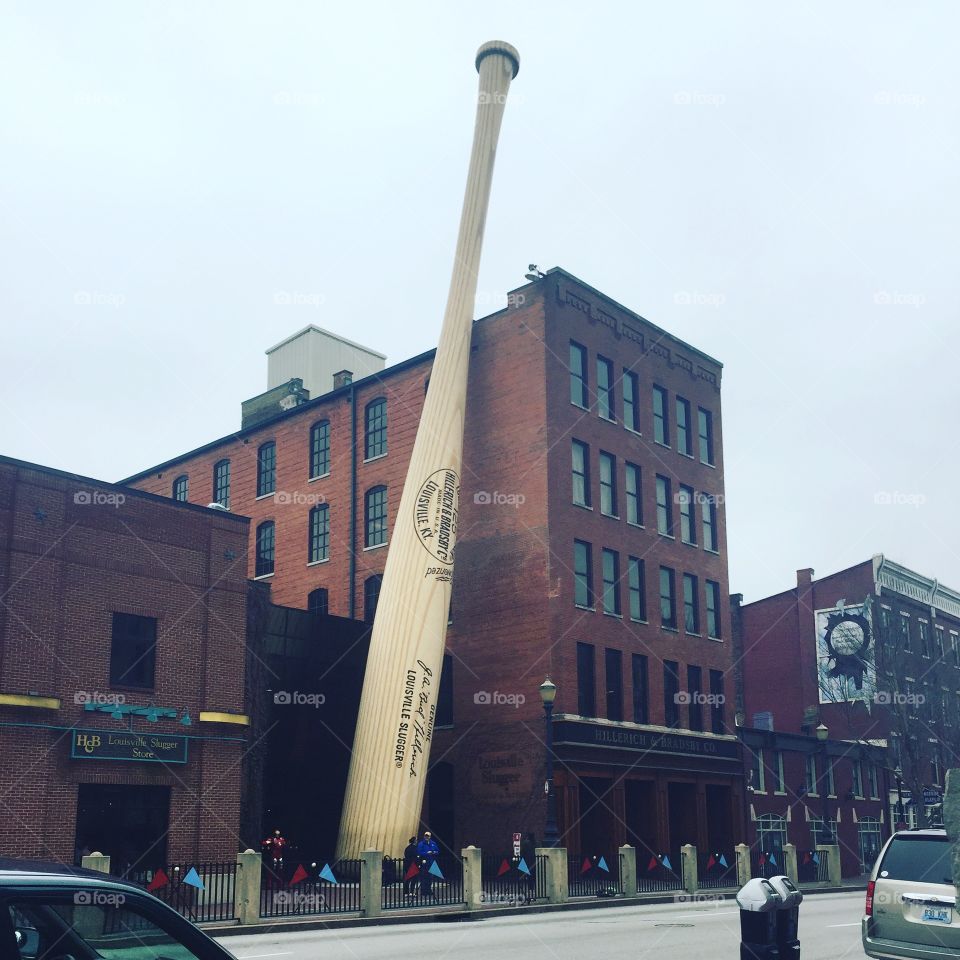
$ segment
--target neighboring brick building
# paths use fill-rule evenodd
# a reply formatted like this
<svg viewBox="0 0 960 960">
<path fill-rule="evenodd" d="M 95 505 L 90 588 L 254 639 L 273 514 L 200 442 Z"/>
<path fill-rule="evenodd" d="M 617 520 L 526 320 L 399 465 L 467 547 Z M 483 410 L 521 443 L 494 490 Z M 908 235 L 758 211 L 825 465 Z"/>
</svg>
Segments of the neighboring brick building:
<svg viewBox="0 0 960 960">
<path fill-rule="evenodd" d="M 467 408 L 456 570 L 445 672 L 448 706 L 438 715 L 425 815 L 440 838 L 455 848 L 470 842 L 506 849 L 513 831 L 544 833 L 544 720 L 537 688 L 548 673 L 558 687 L 554 725 L 561 829 L 568 847 L 611 854 L 624 841 L 673 856 L 685 841 L 727 852 L 744 836 L 742 768 L 725 696 L 733 693 L 725 524 L 719 364 L 563 271 L 558 269 L 510 294 L 507 308 L 474 324 Z M 300 380 L 272 388 L 285 407 L 263 420 L 264 402 L 247 401 L 260 419 L 243 430 L 129 478 L 128 484 L 201 504 L 228 496 L 230 508 L 252 517 L 249 574 L 270 582 L 273 602 L 370 619 L 431 369 L 431 352 L 360 379 L 306 400 Z"/>
<path fill-rule="evenodd" d="M 98 849 L 113 856 L 113 868 L 151 868 L 164 863 L 232 858 L 238 850 L 241 795 L 241 763 L 246 742 L 244 695 L 247 588 L 245 557 L 249 521 L 241 516 L 170 501 L 139 491 L 0 457 L 0 757 L 6 772 L 0 818 L 0 854 L 72 862 L 80 853 Z"/>
<path fill-rule="evenodd" d="M 796 588 L 743 606 L 735 595 L 733 614 L 742 679 L 738 692 L 744 716 L 743 739 L 751 754 L 750 800 L 753 838 L 760 848 L 778 849 L 787 840 L 808 851 L 823 835 L 824 810 L 840 845 L 843 875 L 857 875 L 871 866 L 880 842 L 898 821 L 915 824 L 918 810 L 910 797 L 924 795 L 925 813 L 936 821 L 945 767 L 957 764 L 960 680 L 960 594 L 881 556 L 815 581 L 811 569 L 798 570 Z M 816 727 L 824 725 L 826 741 L 818 741 Z"/>
</svg>

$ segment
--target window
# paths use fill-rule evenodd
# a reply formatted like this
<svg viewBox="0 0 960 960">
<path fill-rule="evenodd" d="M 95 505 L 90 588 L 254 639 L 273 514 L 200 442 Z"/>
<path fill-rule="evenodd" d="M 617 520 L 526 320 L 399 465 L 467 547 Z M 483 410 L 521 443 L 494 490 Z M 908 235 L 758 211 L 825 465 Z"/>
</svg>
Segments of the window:
<svg viewBox="0 0 960 960">
<path fill-rule="evenodd" d="M 878 770 L 876 764 L 870 763 L 868 769 L 870 796 L 871 799 L 879 799 L 879 783 Z"/>
<path fill-rule="evenodd" d="M 786 792 L 785 787 L 784 767 L 783 752 L 778 750 L 774 754 L 774 759 L 772 769 L 774 776 L 774 792 L 782 794 Z"/>
<path fill-rule="evenodd" d="M 910 622 L 908 614 L 900 613 L 900 639 L 903 651 L 910 652 L 912 648 L 911 639 Z"/>
<path fill-rule="evenodd" d="M 705 580 L 706 594 L 707 633 L 710 638 L 721 639 L 720 596 L 720 589 L 719 584 L 713 581 Z"/>
<path fill-rule="evenodd" d="M 700 630 L 699 610 L 698 581 L 697 576 L 684 572 L 683 577 L 685 632 L 692 634 L 699 634 Z"/>
<path fill-rule="evenodd" d="M 636 373 L 624 370 L 622 383 L 623 397 L 623 422 L 626 427 L 635 432 L 640 432 L 639 407 L 638 403 L 639 393 L 639 381 Z"/>
<path fill-rule="evenodd" d="M 756 793 L 766 793 L 765 780 L 765 773 L 763 759 L 763 750 L 761 747 L 751 748 L 751 776 L 750 785 Z"/>
<path fill-rule="evenodd" d="M 603 608 L 604 614 L 621 615 L 620 598 L 620 590 L 619 553 L 605 547 L 602 551 Z"/>
<path fill-rule="evenodd" d="M 115 612 L 112 616 L 112 628 L 110 662 L 110 686 L 133 687 L 144 689 L 153 689 L 155 681 L 156 645 L 156 630 L 157 622 L 155 618 Z"/>
<path fill-rule="evenodd" d="M 828 819 L 826 826 L 828 832 L 826 838 L 824 835 L 824 819 L 820 816 L 811 816 L 809 823 L 810 834 L 813 841 L 816 844 L 827 842 L 830 843 L 836 843 L 836 821 L 832 818 Z"/>
<path fill-rule="evenodd" d="M 570 398 L 572 403 L 584 409 L 589 409 L 587 369 L 587 348 L 571 340 L 569 357 L 570 379 Z"/>
<path fill-rule="evenodd" d="M 368 460 L 385 455 L 387 451 L 387 403 L 385 398 L 377 398 L 367 405 L 365 411 L 365 459 Z"/>
<path fill-rule="evenodd" d="M 181 475 L 174 480 L 172 488 L 172 497 L 175 501 L 182 502 L 187 502 L 188 498 L 188 479 L 187 475 Z"/>
<path fill-rule="evenodd" d="M 817 769 L 816 756 L 813 754 L 807 754 L 805 759 L 806 761 L 806 791 L 809 796 L 818 796 L 817 781 Z"/>
<path fill-rule="evenodd" d="M 928 627 L 928 622 L 920 620 L 918 623 L 918 634 L 920 645 L 920 651 L 923 658 L 930 658 L 930 649 Z"/>
<path fill-rule="evenodd" d="M 218 503 L 229 510 L 230 505 L 230 461 L 227 459 L 218 461 L 214 466 L 213 471 L 213 502 Z"/>
<path fill-rule="evenodd" d="M 326 615 L 329 613 L 329 597 L 327 588 L 317 588 L 310 592 L 307 599 L 307 609 L 311 614 Z"/>
<path fill-rule="evenodd" d="M 275 442 L 271 441 L 260 446 L 258 450 L 256 495 L 259 497 L 271 494 L 275 491 L 276 466 L 276 447 Z"/>
<path fill-rule="evenodd" d="M 328 421 L 320 421 L 312 425 L 310 432 L 310 478 L 316 478 L 328 474 L 330 470 L 330 425 Z"/>
<path fill-rule="evenodd" d="M 957 631 L 950 630 L 950 642 L 954 665 L 956 666 L 960 666 L 960 636 Z"/>
<path fill-rule="evenodd" d="M 714 466 L 713 426 L 712 421 L 712 413 L 702 408 L 698 408 L 699 457 L 702 463 Z"/>
<path fill-rule="evenodd" d="M 383 486 L 377 486 L 366 492 L 365 499 L 365 547 L 369 548 L 387 544 L 387 488 Z"/>
<path fill-rule="evenodd" d="M 664 680 L 663 684 L 664 692 L 664 713 L 665 727 L 679 727 L 679 666 L 677 662 L 669 660 L 664 660 Z"/>
<path fill-rule="evenodd" d="M 826 765 L 827 785 L 827 792 L 829 797 L 836 797 L 835 778 L 835 763 L 832 758 L 828 758 Z"/>
<path fill-rule="evenodd" d="M 607 516 L 616 517 L 617 513 L 616 468 L 616 460 L 614 456 L 601 450 L 599 456 L 600 504 L 601 513 Z"/>
<path fill-rule="evenodd" d="M 673 536 L 673 518 L 671 481 L 667 478 L 657 475 L 656 482 L 657 525 L 659 534 L 667 536 Z"/>
<path fill-rule="evenodd" d="M 572 440 L 572 500 L 574 504 L 587 507 L 591 505 L 589 468 L 589 449 L 588 445 L 577 440 Z"/>
<path fill-rule="evenodd" d="M 704 549 L 717 553 L 716 514 L 716 506 L 714 497 L 707 495 L 702 495 L 701 500 L 702 523 L 703 529 L 703 543 Z"/>
<path fill-rule="evenodd" d="M 373 623 L 379 598 L 382 582 L 382 575 L 377 574 L 369 576 L 364 582 L 364 621 L 367 623 Z"/>
<path fill-rule="evenodd" d="M 674 572 L 671 568 L 660 566 L 660 605 L 662 626 L 672 629 L 677 628 Z"/>
<path fill-rule="evenodd" d="M 852 777 L 853 793 L 856 798 L 861 798 L 864 796 L 863 789 L 863 777 L 862 762 L 855 759 L 852 763 Z"/>
<path fill-rule="evenodd" d="M 628 523 L 639 526 L 643 525 L 642 496 L 642 480 L 641 467 L 627 461 L 625 470 L 626 519 Z"/>
<path fill-rule="evenodd" d="M 309 533 L 308 554 L 308 562 L 313 563 L 329 560 L 329 541 L 330 537 L 329 518 L 329 504 L 322 504 L 314 507 L 309 511 L 308 520 Z"/>
<path fill-rule="evenodd" d="M 589 717 L 595 716 L 595 668 L 594 645 L 578 642 L 577 649 L 578 712 L 580 716 Z"/>
<path fill-rule="evenodd" d="M 656 442 L 666 446 L 670 446 L 670 436 L 667 406 L 667 392 L 661 387 L 654 385 L 652 389 L 654 425 L 654 438 Z"/>
<path fill-rule="evenodd" d="M 690 402 L 677 395 L 676 400 L 676 415 L 677 447 L 678 451 L 692 457 L 692 439 L 690 429 Z"/>
<path fill-rule="evenodd" d="M 694 504 L 694 491 L 690 486 L 680 485 L 678 497 L 681 526 L 680 528 L 681 538 L 684 543 L 696 545 L 695 511 Z"/>
<path fill-rule="evenodd" d="M 273 521 L 267 521 L 256 527 L 255 566 L 255 577 L 267 576 L 274 573 L 275 553 L 275 525 Z"/>
<path fill-rule="evenodd" d="M 606 698 L 607 719 L 614 721 L 623 721 L 623 716 L 622 663 L 622 654 L 620 650 L 607 648 L 605 652 Z"/>
<path fill-rule="evenodd" d="M 452 726 L 454 721 L 453 698 L 453 659 L 451 654 L 444 654 L 443 659 L 440 682 L 437 697 L 437 707 L 435 719 L 435 726 Z"/>
<path fill-rule="evenodd" d="M 628 560 L 629 613 L 631 620 L 645 622 L 647 618 L 645 588 L 645 575 L 644 560 L 630 556 Z"/>
<path fill-rule="evenodd" d="M 633 721 L 644 725 L 649 722 L 648 657 L 640 654 L 632 654 Z"/>
<path fill-rule="evenodd" d="M 576 606 L 589 609 L 593 609 L 592 555 L 592 548 L 590 544 L 579 540 L 574 540 L 574 570 L 575 590 L 574 597 Z"/>
<path fill-rule="evenodd" d="M 878 858 L 882 844 L 881 833 L 881 823 L 879 819 L 874 817 L 862 817 L 858 823 L 858 833 L 861 873 L 869 873 Z"/>
<path fill-rule="evenodd" d="M 689 716 L 688 729 L 696 731 L 703 731 L 703 706 L 702 671 L 699 666 L 688 665 L 687 671 L 688 712 Z"/>
<path fill-rule="evenodd" d="M 598 355 L 597 360 L 597 389 L 598 413 L 600 417 L 610 420 L 615 420 L 615 402 L 613 382 L 613 362 Z"/>
<path fill-rule="evenodd" d="M 716 670 L 710 670 L 711 718 L 711 731 L 716 734 L 722 734 L 726 733 L 725 716 L 725 706 L 724 675 L 722 671 Z"/>
<path fill-rule="evenodd" d="M 759 814 L 756 823 L 757 843 L 758 849 L 767 854 L 774 854 L 778 864 L 783 864 L 783 849 L 787 842 L 787 831 L 785 818 L 776 814 Z"/>
<path fill-rule="evenodd" d="M 934 649 L 937 657 L 941 662 L 944 658 L 944 627 L 937 625 L 934 631 L 935 645 Z"/>
</svg>

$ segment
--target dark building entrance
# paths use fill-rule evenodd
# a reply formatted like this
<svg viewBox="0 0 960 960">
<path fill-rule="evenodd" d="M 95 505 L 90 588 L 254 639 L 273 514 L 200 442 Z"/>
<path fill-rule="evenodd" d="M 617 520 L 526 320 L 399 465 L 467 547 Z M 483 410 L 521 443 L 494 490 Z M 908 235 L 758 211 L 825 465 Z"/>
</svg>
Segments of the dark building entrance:
<svg viewBox="0 0 960 960">
<path fill-rule="evenodd" d="M 163 786 L 146 786 L 79 784 L 78 791 L 75 849 L 78 861 L 86 853 L 99 852 L 111 856 L 111 870 L 117 873 L 157 868 L 166 864 L 167 838 L 169 823 L 170 788 Z"/>
<path fill-rule="evenodd" d="M 677 857 L 682 846 L 689 843 L 697 843 L 698 829 L 696 784 L 690 783 L 669 782 L 668 787 L 668 801 L 670 836 L 670 852 Z"/>
</svg>

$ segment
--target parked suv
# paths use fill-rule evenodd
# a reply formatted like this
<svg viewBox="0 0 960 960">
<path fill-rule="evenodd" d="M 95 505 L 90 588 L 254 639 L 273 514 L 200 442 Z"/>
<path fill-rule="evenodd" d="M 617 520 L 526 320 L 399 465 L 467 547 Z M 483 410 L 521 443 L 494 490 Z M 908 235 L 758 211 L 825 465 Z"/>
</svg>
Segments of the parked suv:
<svg viewBox="0 0 960 960">
<path fill-rule="evenodd" d="M 233 960 L 232 955 L 171 908 L 141 888 L 94 871 L 0 859 L 0 959 L 5 960 L 177 960 Z"/>
<path fill-rule="evenodd" d="M 874 867 L 867 887 L 865 913 L 862 922 L 862 940 L 864 949 L 869 957 L 917 960 L 941 960 L 960 957 L 960 917 L 957 913 L 951 863 L 951 846 L 943 829 L 897 832 L 887 841 Z"/>
</svg>

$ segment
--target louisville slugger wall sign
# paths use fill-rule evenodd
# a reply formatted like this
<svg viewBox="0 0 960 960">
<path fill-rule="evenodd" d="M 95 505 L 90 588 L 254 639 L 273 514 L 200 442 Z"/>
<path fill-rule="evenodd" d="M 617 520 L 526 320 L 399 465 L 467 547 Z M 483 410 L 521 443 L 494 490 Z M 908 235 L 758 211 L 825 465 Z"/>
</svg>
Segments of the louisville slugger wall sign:
<svg viewBox="0 0 960 960">
<path fill-rule="evenodd" d="M 479 88 L 473 143 L 448 298 L 427 392 L 390 541 L 371 637 L 338 841 L 337 858 L 354 858 L 371 848 L 399 857 L 411 835 L 418 833 L 448 620 L 457 530 L 464 419 L 473 316 L 481 249 L 498 139 L 509 87 L 520 66 L 516 49 L 501 42 L 485 43 L 476 54 Z"/>
</svg>

